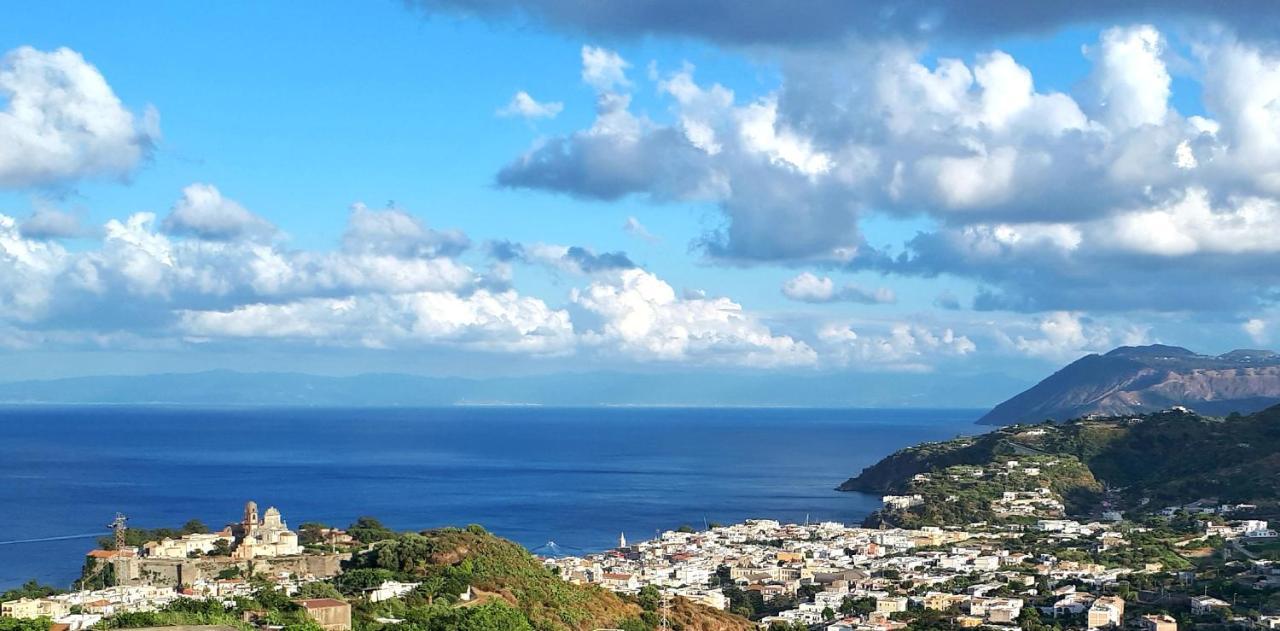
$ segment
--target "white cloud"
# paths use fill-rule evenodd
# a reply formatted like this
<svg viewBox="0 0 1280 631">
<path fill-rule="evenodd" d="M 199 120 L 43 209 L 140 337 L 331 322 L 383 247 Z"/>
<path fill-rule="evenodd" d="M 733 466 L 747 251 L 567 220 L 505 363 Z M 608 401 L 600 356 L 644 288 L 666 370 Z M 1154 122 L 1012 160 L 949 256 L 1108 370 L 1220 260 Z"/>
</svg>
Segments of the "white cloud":
<svg viewBox="0 0 1280 631">
<path fill-rule="evenodd" d="M 1277 253 L 1274 200 L 1280 193 L 1280 57 L 1257 45 L 1218 35 L 1192 42 L 1192 59 L 1179 59 L 1163 33 L 1148 25 L 1108 28 L 1083 52 L 1093 71 L 1071 94 L 1040 88 L 1031 70 L 1002 50 L 925 62 L 921 49 L 885 40 L 776 52 L 782 81 L 777 89 L 745 98 L 716 83 L 695 81 L 691 65 L 663 75 L 655 66 L 651 77 L 670 104 L 670 123 L 633 111 L 622 81 L 602 81 L 595 122 L 577 133 L 541 140 L 498 174 L 499 184 L 612 200 L 636 194 L 658 202 L 711 202 L 725 215 L 696 242 L 708 256 L 738 262 L 817 262 L 906 274 L 967 276 L 982 283 L 974 307 L 1029 310 L 1180 309 L 1192 302 L 1224 309 L 1262 304 L 1257 287 L 1280 283 L 1276 265 L 1261 265 L 1249 255 Z M 868 210 L 924 218 L 935 225 L 901 246 L 869 247 L 858 228 Z M 1207 115 L 1186 116 L 1174 107 L 1171 63 L 1201 81 Z M 1161 268 L 1148 291 L 1122 290 L 1120 278 L 1135 280 L 1153 264 Z M 1208 263 L 1240 280 L 1225 283 L 1198 273 Z M 605 51 L 594 51 L 592 67 L 620 68 Z"/>
<path fill-rule="evenodd" d="M 540 102 L 524 91 L 518 91 L 507 105 L 497 111 L 497 115 L 507 117 L 516 116 L 531 119 L 545 118 L 549 119 L 557 116 L 563 109 L 563 103 L 557 102 Z"/>
<path fill-rule="evenodd" d="M 103 76 L 77 52 L 66 48 L 45 52 L 22 46 L 5 54 L 0 60 L 0 101 L 6 105 L 0 112 L 0 188 L 20 188 L 62 184 L 85 177 L 127 178 L 150 154 L 159 137 L 157 113 L 150 108 L 141 118 L 126 110 Z"/>
<path fill-rule="evenodd" d="M 1090 51 L 1095 58 L 1094 77 L 1102 119 L 1111 130 L 1123 130 L 1144 125 L 1159 125 L 1165 122 L 1171 90 L 1171 77 L 1162 58 L 1165 45 L 1162 34 L 1149 24 L 1127 28 L 1117 27 L 1104 30 L 1096 51 Z"/>
<path fill-rule="evenodd" d="M 905 323 L 894 323 L 885 332 L 859 334 L 850 325 L 833 323 L 824 326 L 818 333 L 818 339 L 822 344 L 828 360 L 839 365 L 854 368 L 868 368 L 883 367 L 898 370 L 917 371 L 930 370 L 939 358 L 952 357 L 962 357 L 976 351 L 977 347 L 967 336 L 955 334 L 949 327 L 936 331 L 922 326 Z"/>
<path fill-rule="evenodd" d="M 187 335 L 196 338 L 280 338 L 304 341 L 322 345 L 391 348 L 429 344 L 445 344 L 470 350 L 535 354 L 558 354 L 572 350 L 574 342 L 572 329 L 566 311 L 551 309 L 539 299 L 519 296 L 515 291 L 496 292 L 479 290 L 467 296 L 446 292 L 424 292 L 331 299 L 310 298 L 283 304 L 252 304 L 239 306 L 229 311 L 179 311 L 179 329 Z"/>
<path fill-rule="evenodd" d="M 623 225 L 623 231 L 632 236 L 648 243 L 657 243 L 662 239 L 651 233 L 635 216 L 628 216 Z"/>
<path fill-rule="evenodd" d="M 1048 314 L 1038 320 L 1035 326 L 1038 334 L 1033 337 L 1019 335 L 1011 337 L 1001 332 L 1000 337 L 1017 352 L 1028 356 L 1060 362 L 1073 360 L 1087 353 L 1104 353 L 1117 346 L 1151 344 L 1148 327 L 1131 325 L 1115 327 L 1094 320 L 1081 313 L 1061 311 Z"/>
<path fill-rule="evenodd" d="M 166 232 L 209 240 L 233 240 L 241 238 L 266 238 L 274 234 L 276 230 L 269 222 L 255 215 L 233 200 L 224 198 L 216 187 L 208 184 L 196 183 L 184 188 L 182 195 L 163 222 L 162 227 Z"/>
<path fill-rule="evenodd" d="M 26 238 L 35 239 L 47 239 L 72 238 L 87 236 L 79 216 L 52 208 L 41 208 L 20 223 L 21 235 Z"/>
<path fill-rule="evenodd" d="M 410 258 L 453 256 L 470 247 L 470 241 L 462 232 L 455 230 L 439 231 L 428 228 L 415 216 L 396 208 L 381 210 L 370 209 L 362 203 L 352 204 L 347 229 L 342 237 L 344 250 L 357 253 L 389 255 Z"/>
<path fill-rule="evenodd" d="M 597 280 L 584 289 L 573 291 L 572 301 L 581 314 L 574 318 L 582 327 L 583 342 L 637 361 L 670 361 L 763 367 L 811 365 L 818 357 L 809 346 L 788 336 L 774 334 L 763 322 L 727 298 L 679 298 L 671 286 L 651 273 L 638 269 L 620 271 L 611 278 Z"/>
<path fill-rule="evenodd" d="M 629 87 L 630 83 L 626 77 L 625 70 L 631 66 L 616 52 L 602 48 L 589 46 L 583 46 L 581 50 L 582 74 L 582 80 L 600 92 L 608 92 L 621 88 Z"/>
<path fill-rule="evenodd" d="M 1241 327 L 1255 343 L 1262 344 L 1268 343 L 1270 339 L 1269 328 L 1269 323 L 1265 320 L 1258 318 L 1252 318 L 1243 323 Z"/>
<path fill-rule="evenodd" d="M 829 277 L 820 277 L 808 272 L 804 272 L 786 281 L 782 287 L 782 294 L 792 300 L 811 303 L 852 302 L 867 304 L 892 303 L 897 300 L 893 291 L 887 288 L 865 289 L 852 284 L 847 284 L 837 287 L 835 282 Z"/>
</svg>

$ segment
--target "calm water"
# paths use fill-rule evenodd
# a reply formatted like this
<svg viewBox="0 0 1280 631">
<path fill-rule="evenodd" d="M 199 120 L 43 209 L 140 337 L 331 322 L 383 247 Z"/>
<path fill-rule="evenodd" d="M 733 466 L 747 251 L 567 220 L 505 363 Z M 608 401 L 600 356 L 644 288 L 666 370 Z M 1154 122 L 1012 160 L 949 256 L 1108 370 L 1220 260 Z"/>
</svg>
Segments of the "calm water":
<svg viewBox="0 0 1280 631">
<path fill-rule="evenodd" d="M 634 541 L 684 523 L 729 522 L 751 517 L 856 522 L 879 505 L 877 497 L 832 491 L 838 483 L 895 449 L 914 443 L 976 432 L 977 410 L 631 409 L 482 408 L 343 410 L 277 409 L 198 410 L 167 408 L 0 408 L 0 543 L 0 589 L 31 578 L 64 586 L 75 578 L 92 537 L 25 544 L 10 541 L 98 532 L 120 510 L 138 527 L 175 526 L 194 516 L 215 527 L 236 520 L 246 499 L 279 507 L 290 525 L 315 520 L 344 526 L 360 515 L 374 515 L 399 530 L 475 522 L 532 548 L 553 539 L 570 552 L 609 548 L 622 530 Z"/>
</svg>

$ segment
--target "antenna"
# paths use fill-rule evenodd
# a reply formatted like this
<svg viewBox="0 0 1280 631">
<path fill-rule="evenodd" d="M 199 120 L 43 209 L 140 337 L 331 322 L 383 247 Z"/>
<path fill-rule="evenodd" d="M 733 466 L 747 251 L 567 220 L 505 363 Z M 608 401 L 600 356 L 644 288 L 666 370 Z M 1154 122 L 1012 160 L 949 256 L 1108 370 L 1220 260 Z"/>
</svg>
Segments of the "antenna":
<svg viewBox="0 0 1280 631">
<path fill-rule="evenodd" d="M 118 556 L 124 548 L 126 544 L 125 537 L 125 532 L 127 529 L 127 518 L 124 514 L 117 512 L 112 522 L 106 526 L 114 531 L 114 546 Z"/>
<path fill-rule="evenodd" d="M 661 594 L 661 618 L 658 630 L 661 631 L 670 631 L 669 614 L 670 596 L 665 590 Z"/>
<path fill-rule="evenodd" d="M 115 577 L 115 582 L 118 587 L 121 583 L 122 579 L 120 568 L 126 544 L 127 517 L 123 513 L 117 512 L 112 522 L 107 525 L 114 531 L 114 543 L 115 553 L 113 561 L 113 566 Z"/>
</svg>

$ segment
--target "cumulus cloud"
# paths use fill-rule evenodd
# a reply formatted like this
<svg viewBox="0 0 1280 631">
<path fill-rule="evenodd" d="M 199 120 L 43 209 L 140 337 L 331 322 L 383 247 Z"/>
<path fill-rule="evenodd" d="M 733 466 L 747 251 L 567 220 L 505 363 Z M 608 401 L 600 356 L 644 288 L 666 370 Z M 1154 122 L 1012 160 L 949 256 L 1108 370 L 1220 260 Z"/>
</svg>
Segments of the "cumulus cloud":
<svg viewBox="0 0 1280 631">
<path fill-rule="evenodd" d="M 227 311 L 180 311 L 178 327 L 185 335 L 196 338 L 244 338 L 289 339 L 324 345 L 381 348 L 445 344 L 469 350 L 539 354 L 558 354 L 570 351 L 575 343 L 566 311 L 552 309 L 536 298 L 522 297 L 513 291 L 495 292 L 479 290 L 465 296 L 449 292 L 426 292 L 341 298 L 309 298 L 282 304 L 249 303 Z"/>
<path fill-rule="evenodd" d="M 640 361 L 676 361 L 693 363 L 741 365 L 759 367 L 799 366 L 815 364 L 817 353 L 806 344 L 789 336 L 774 334 L 765 323 L 728 298 L 678 297 L 671 286 L 651 273 L 638 269 L 629 269 L 595 281 L 584 289 L 573 291 L 571 298 L 576 313 L 575 320 L 584 344 Z"/>
<path fill-rule="evenodd" d="M 271 344 L 380 349 L 445 347 L 465 351 L 544 356 L 578 355 L 613 362 L 662 362 L 766 368 L 813 366 L 820 358 L 806 342 L 774 331 L 770 323 L 728 298 L 679 297 L 667 282 L 639 268 L 622 252 L 597 252 L 587 247 L 491 242 L 495 268 L 476 272 L 457 257 L 469 241 L 459 232 L 434 230 L 402 209 L 373 210 L 357 205 L 352 209 L 341 246 L 332 250 L 290 250 L 279 240 L 230 238 L 236 231 L 220 230 L 208 239 L 210 222 L 187 222 L 207 228 L 204 232 L 167 230 L 153 213 L 140 213 L 106 222 L 97 246 L 71 251 L 56 240 L 25 237 L 17 220 L 0 215 L 0 346 L 64 345 L 217 344 L 248 340 Z M 570 272 L 581 279 L 561 308 L 512 288 L 509 265 L 519 260 Z M 212 187 L 189 189 L 185 198 L 213 197 Z M 205 215 L 175 212 L 183 221 Z M 223 209 L 232 202 L 219 198 L 212 206 Z"/>
<path fill-rule="evenodd" d="M 390 255 L 409 258 L 425 258 L 454 256 L 470 248 L 470 240 L 460 231 L 454 230 L 438 231 L 427 227 L 416 217 L 398 208 L 374 210 L 360 202 L 351 206 L 348 226 L 342 237 L 344 250 L 356 253 Z"/>
<path fill-rule="evenodd" d="M 1148 24 L 1107 28 L 1083 52 L 1094 68 L 1074 94 L 1041 89 L 1029 69 L 1001 50 L 976 54 L 971 60 L 940 58 L 926 63 L 920 50 L 896 42 L 861 42 L 779 52 L 782 86 L 748 99 L 717 83 L 697 81 L 692 66 L 654 75 L 657 89 L 670 102 L 670 121 L 656 121 L 633 109 L 624 83 L 591 78 L 598 92 L 596 120 L 587 129 L 537 142 L 497 173 L 498 184 L 610 201 L 634 195 L 658 202 L 707 202 L 719 209 L 723 220 L 696 239 L 697 247 L 710 258 L 738 263 L 803 262 L 912 275 L 956 275 L 978 280 L 975 308 L 1035 311 L 1205 308 L 1227 310 L 1265 305 L 1280 279 L 1270 261 L 1277 253 L 1275 200 L 1280 192 L 1280 124 L 1268 105 L 1280 99 L 1280 58 L 1265 48 L 1221 34 L 1193 42 L 1191 59 L 1172 59 L 1167 36 Z M 931 219 L 934 225 L 899 246 L 871 247 L 859 226 L 870 211 Z M 1173 108 L 1171 63 L 1198 65 L 1208 116 L 1186 115 Z M 595 67 L 624 68 L 626 61 L 592 48 L 602 62 L 584 63 L 584 77 L 599 74 Z"/>
<path fill-rule="evenodd" d="M 84 177 L 127 178 L 141 162 L 147 159 L 159 137 L 158 114 L 150 107 L 139 117 L 124 107 L 100 72 L 75 51 L 65 48 L 47 52 L 22 46 L 0 57 L 0 102 L 5 106 L 0 112 L 0 188 L 18 188 L 62 185 Z"/>
<path fill-rule="evenodd" d="M 609 92 L 631 85 L 625 74 L 630 64 L 614 51 L 602 48 L 589 46 L 583 46 L 581 50 L 582 70 L 581 75 L 584 82 L 601 92 Z"/>
<path fill-rule="evenodd" d="M 838 365 L 856 368 L 886 367 L 898 370 L 917 371 L 930 369 L 940 357 L 962 357 L 976 351 L 976 345 L 966 336 L 958 335 L 949 328 L 934 330 L 923 326 L 906 323 L 893 323 L 886 332 L 860 334 L 847 324 L 828 324 L 819 331 L 818 338 L 825 349 L 829 360 Z"/>
<path fill-rule="evenodd" d="M 846 284 L 839 286 L 829 277 L 824 276 L 820 277 L 808 272 L 804 272 L 786 281 L 782 287 L 782 294 L 792 300 L 811 303 L 852 302 L 866 304 L 882 304 L 896 302 L 896 297 L 893 291 L 887 288 L 865 289 L 852 284 Z"/>
<path fill-rule="evenodd" d="M 22 237 L 30 239 L 50 239 L 85 237 L 87 232 L 82 224 L 79 216 L 52 208 L 41 208 L 20 223 L 20 232 Z"/>
<path fill-rule="evenodd" d="M 271 223 L 252 213 L 233 200 L 223 197 L 217 188 L 209 184 L 197 183 L 185 188 L 180 199 L 176 202 L 162 224 L 164 230 L 172 234 L 188 236 L 214 241 L 269 237 L 277 231 Z"/>
<path fill-rule="evenodd" d="M 1062 362 L 1072 360 L 1089 353 L 1104 353 L 1118 346 L 1151 344 L 1148 328 L 1142 326 L 1128 325 L 1117 327 L 1093 319 L 1081 313 L 1061 311 L 1047 314 L 1036 322 L 1036 333 L 1028 335 L 1019 334 L 1012 336 L 1002 333 L 1002 342 L 1023 355 Z"/>
<path fill-rule="evenodd" d="M 540 102 L 536 100 L 525 91 L 518 91 L 507 105 L 497 111 L 497 115 L 505 117 L 520 117 L 528 119 L 555 118 L 563 109 L 563 103 L 557 102 Z"/>
</svg>

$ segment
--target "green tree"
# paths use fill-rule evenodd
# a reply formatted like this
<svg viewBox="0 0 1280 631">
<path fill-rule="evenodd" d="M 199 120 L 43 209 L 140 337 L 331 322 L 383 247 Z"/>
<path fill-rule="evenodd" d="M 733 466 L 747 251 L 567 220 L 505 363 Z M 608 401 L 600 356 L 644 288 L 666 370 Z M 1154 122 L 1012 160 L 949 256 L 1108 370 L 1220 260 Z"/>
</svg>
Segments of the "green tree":
<svg viewBox="0 0 1280 631">
<path fill-rule="evenodd" d="M 0 618 L 0 631 L 48 631 L 52 623 L 49 618 L 41 617 L 42 618 L 30 619 Z"/>
<path fill-rule="evenodd" d="M 0 602 L 25 598 L 41 598 L 57 594 L 62 593 L 62 590 L 51 586 L 41 584 L 33 579 L 25 582 L 19 587 L 0 593 Z"/>
<path fill-rule="evenodd" d="M 347 528 L 347 533 L 359 542 L 367 544 L 379 541 L 396 538 L 397 534 L 385 526 L 375 517 L 363 516 L 358 518 L 352 525 Z"/>
</svg>

